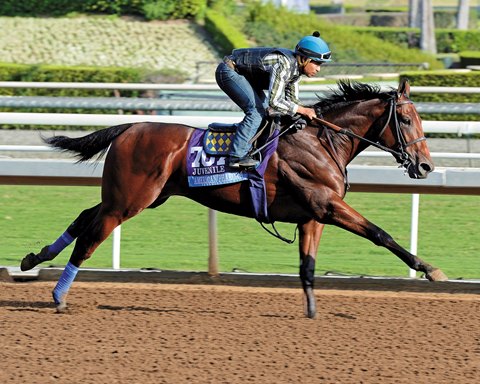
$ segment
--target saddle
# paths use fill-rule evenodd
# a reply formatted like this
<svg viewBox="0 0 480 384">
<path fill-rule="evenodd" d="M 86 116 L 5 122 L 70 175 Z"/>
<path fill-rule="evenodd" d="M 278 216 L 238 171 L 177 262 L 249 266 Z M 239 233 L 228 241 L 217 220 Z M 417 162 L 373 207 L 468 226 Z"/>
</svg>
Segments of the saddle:
<svg viewBox="0 0 480 384">
<path fill-rule="evenodd" d="M 230 147 L 238 127 L 237 123 L 233 124 L 217 123 L 210 123 L 208 126 L 204 139 L 203 145 L 205 152 L 209 155 L 227 156 L 230 150 Z M 269 118 L 263 121 L 255 136 L 249 141 L 252 146 L 249 155 L 251 155 L 261 146 L 265 144 L 269 137 L 271 137 L 277 125 L 276 120 Z"/>
</svg>

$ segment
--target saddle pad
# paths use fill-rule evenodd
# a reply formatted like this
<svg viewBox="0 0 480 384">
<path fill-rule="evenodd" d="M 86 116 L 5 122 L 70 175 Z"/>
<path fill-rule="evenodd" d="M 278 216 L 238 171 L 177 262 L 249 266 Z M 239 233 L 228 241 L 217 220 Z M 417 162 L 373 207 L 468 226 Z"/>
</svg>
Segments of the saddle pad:
<svg viewBox="0 0 480 384">
<path fill-rule="evenodd" d="M 248 179 L 248 172 L 244 171 L 232 171 L 226 164 L 226 156 L 227 152 L 216 150 L 212 152 L 207 150 L 204 144 L 207 140 L 207 135 L 214 133 L 225 134 L 228 132 L 214 132 L 196 129 L 191 137 L 187 156 L 187 171 L 188 183 L 190 187 L 200 187 L 229 184 L 243 181 Z M 221 143 L 225 147 L 231 140 L 213 135 L 210 140 L 212 148 Z"/>
<path fill-rule="evenodd" d="M 249 171 L 244 170 L 240 171 L 229 168 L 226 163 L 226 156 L 219 155 L 217 151 L 214 155 L 207 153 L 204 145 L 205 139 L 205 135 L 209 133 L 205 130 L 195 129 L 190 139 L 188 146 L 187 159 L 187 177 L 189 187 L 206 187 L 229 184 L 246 181 L 248 182 L 251 199 L 251 207 L 254 217 L 258 220 L 266 223 L 270 222 L 267 205 L 265 185 L 263 177 L 269 160 L 276 149 L 278 144 L 278 129 L 273 133 L 273 139 L 261 152 L 261 161 L 257 168 Z M 217 137 L 216 141 L 221 141 Z"/>
<path fill-rule="evenodd" d="M 227 155 L 229 152 L 231 143 L 234 135 L 234 131 L 215 131 L 208 129 L 204 137 L 203 147 L 204 147 L 206 153 L 210 155 Z"/>
</svg>

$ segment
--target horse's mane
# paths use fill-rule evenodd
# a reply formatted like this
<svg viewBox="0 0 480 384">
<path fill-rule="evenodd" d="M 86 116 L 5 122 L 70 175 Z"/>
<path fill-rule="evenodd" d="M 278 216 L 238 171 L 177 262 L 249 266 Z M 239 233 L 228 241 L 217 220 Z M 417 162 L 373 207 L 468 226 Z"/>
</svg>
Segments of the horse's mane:
<svg viewBox="0 0 480 384">
<path fill-rule="evenodd" d="M 337 82 L 338 89 L 334 90 L 325 97 L 319 97 L 319 100 L 313 107 L 323 113 L 333 110 L 335 110 L 361 100 L 369 100 L 378 98 L 381 99 L 386 100 L 392 97 L 393 87 L 391 91 L 381 91 L 380 85 L 373 85 L 347 80 L 341 80 Z"/>
</svg>

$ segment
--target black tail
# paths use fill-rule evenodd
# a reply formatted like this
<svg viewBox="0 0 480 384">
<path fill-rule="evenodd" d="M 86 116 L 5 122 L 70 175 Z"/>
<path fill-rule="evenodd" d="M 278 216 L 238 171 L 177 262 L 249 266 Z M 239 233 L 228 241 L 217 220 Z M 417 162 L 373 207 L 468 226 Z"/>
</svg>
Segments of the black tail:
<svg viewBox="0 0 480 384">
<path fill-rule="evenodd" d="M 134 124 L 123 124 L 100 130 L 79 138 L 70 138 L 66 136 L 55 136 L 48 138 L 43 138 L 43 141 L 50 146 L 61 149 L 66 152 L 74 152 L 80 163 L 81 162 L 89 160 L 98 153 L 97 161 L 104 155 L 112 141 L 133 125 Z"/>
</svg>

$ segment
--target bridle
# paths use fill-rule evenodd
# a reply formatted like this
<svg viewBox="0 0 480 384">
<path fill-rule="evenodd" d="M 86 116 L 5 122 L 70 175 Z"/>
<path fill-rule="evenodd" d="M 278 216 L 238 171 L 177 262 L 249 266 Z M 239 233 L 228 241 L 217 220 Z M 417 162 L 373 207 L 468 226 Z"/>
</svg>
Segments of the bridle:
<svg viewBox="0 0 480 384">
<path fill-rule="evenodd" d="M 396 110 L 397 106 L 414 103 L 410 100 L 398 102 L 395 94 L 389 100 L 389 109 L 387 121 L 381 130 L 378 136 L 378 141 L 375 142 L 357 134 L 349 130 L 338 126 L 321 118 L 315 117 L 314 120 L 324 126 L 331 129 L 337 133 L 343 134 L 367 143 L 386 152 L 391 153 L 406 170 L 410 165 L 415 163 L 415 160 L 411 158 L 407 151 L 408 147 L 422 141 L 426 140 L 425 136 L 422 136 L 411 141 L 407 142 L 399 124 L 398 117 Z M 396 141 L 396 146 L 399 150 L 392 149 L 380 143 L 380 140 L 386 129 L 390 124 L 392 117 L 394 122 L 393 131 Z"/>
</svg>

